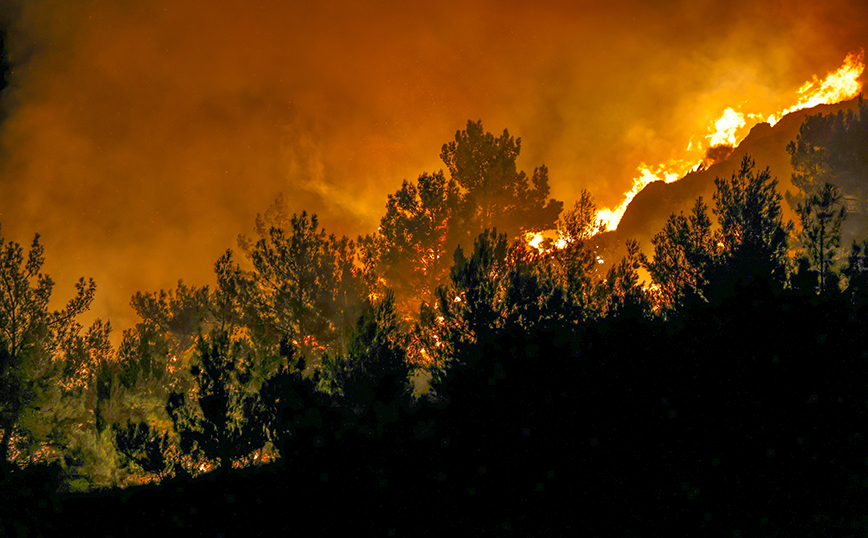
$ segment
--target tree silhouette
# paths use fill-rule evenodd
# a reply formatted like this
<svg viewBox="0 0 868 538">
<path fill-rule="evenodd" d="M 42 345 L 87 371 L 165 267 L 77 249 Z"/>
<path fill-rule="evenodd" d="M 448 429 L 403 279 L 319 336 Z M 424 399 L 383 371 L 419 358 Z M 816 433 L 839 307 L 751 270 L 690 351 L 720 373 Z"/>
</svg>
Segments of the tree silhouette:
<svg viewBox="0 0 868 538">
<path fill-rule="evenodd" d="M 461 246 L 456 249 L 454 255 L 454 263 L 450 274 L 451 286 L 438 288 L 439 309 L 449 334 L 448 339 L 453 345 L 464 343 L 474 343 L 487 336 L 496 328 L 501 313 L 499 304 L 497 304 L 498 294 L 502 287 L 502 280 L 507 274 L 507 238 L 505 234 L 500 234 L 494 229 L 482 233 L 476 238 L 470 259 L 466 257 Z"/>
<path fill-rule="evenodd" d="M 555 281 L 564 291 L 565 296 L 578 310 L 572 313 L 573 318 L 586 317 L 596 310 L 594 284 L 601 276 L 597 271 L 598 263 L 595 249 L 591 247 L 591 237 L 605 231 L 606 223 L 596 217 L 597 209 L 590 192 L 583 189 L 573 208 L 565 212 L 559 220 L 558 227 L 563 244 L 561 248 L 556 249 L 535 265 L 540 266 L 551 265 L 556 273 Z"/>
<path fill-rule="evenodd" d="M 359 270 L 355 266 L 355 244 L 345 237 L 327 236 L 324 230 L 320 229 L 317 217 L 304 212 L 287 217 L 284 199 L 280 197 L 266 215 L 257 217 L 256 229 L 261 238 L 254 243 L 243 237 L 238 240 L 254 267 L 254 272 L 249 276 L 247 296 L 249 300 L 247 323 L 257 341 L 274 346 L 285 336 L 296 342 L 306 357 L 314 360 L 327 350 L 334 354 L 345 354 L 347 343 L 346 336 L 356 319 L 365 294 Z"/>
<path fill-rule="evenodd" d="M 402 399 L 408 393 L 410 372 L 406 359 L 404 338 L 400 330 L 393 294 L 388 291 L 384 298 L 375 304 L 366 304 L 352 334 L 346 360 L 342 362 L 339 378 L 340 394 L 339 402 L 352 408 L 355 414 L 366 411 L 371 405 L 389 407 L 396 403 L 400 404 Z"/>
<path fill-rule="evenodd" d="M 800 191 L 794 194 L 787 193 L 787 201 L 794 210 L 811 193 L 819 190 L 827 182 L 838 188 L 849 214 L 851 223 L 843 232 L 845 244 L 855 240 L 868 229 L 868 191 L 866 187 L 868 176 L 868 106 L 860 94 L 856 110 L 840 111 L 836 114 L 827 115 L 819 114 L 806 117 L 800 128 L 797 138 L 786 146 L 793 166 L 792 184 Z"/>
<path fill-rule="evenodd" d="M 270 442 L 274 445 L 284 463 L 292 455 L 310 448 L 310 443 L 306 447 L 301 443 L 302 439 L 312 440 L 311 428 L 315 428 L 318 434 L 323 426 L 323 415 L 320 409 L 326 398 L 316 392 L 317 378 L 305 378 L 302 374 L 306 365 L 305 359 L 288 340 L 284 339 L 280 342 L 279 352 L 284 361 L 282 367 L 262 384 L 258 397 L 256 415 L 262 424 Z"/>
<path fill-rule="evenodd" d="M 634 240 L 628 240 L 626 246 L 626 253 L 623 259 L 613 266 L 607 274 L 605 281 L 601 284 L 606 298 L 605 314 L 616 317 L 631 317 L 642 318 L 649 314 L 651 306 L 639 281 L 638 269 L 647 263 L 646 258 L 639 248 L 639 243 Z"/>
<path fill-rule="evenodd" d="M 714 195 L 715 207 L 713 211 L 720 226 L 719 242 L 722 246 L 722 267 L 719 267 L 718 275 L 729 274 L 725 279 L 740 278 L 769 278 L 780 285 L 785 281 L 788 251 L 788 236 L 793 226 L 791 222 L 783 223 L 780 204 L 782 197 L 776 189 L 778 180 L 771 178 L 768 167 L 758 173 L 754 171 L 755 161 L 746 154 L 738 171 L 733 173 L 731 179 L 715 178 L 716 191 Z"/>
<path fill-rule="evenodd" d="M 245 363 L 245 347 L 240 340 L 232 341 L 226 332 L 211 333 L 210 338 L 198 337 L 197 351 L 201 364 L 194 364 L 190 370 L 196 382 L 195 396 L 199 410 L 186 406 L 184 394 L 174 393 L 170 396 L 166 409 L 181 439 L 181 448 L 188 453 L 199 451 L 207 458 L 219 459 L 221 468 L 224 472 L 230 468 L 233 461 L 263 447 L 266 440 L 263 425 L 257 421 L 255 411 L 256 399 L 254 395 L 245 392 L 245 388 L 251 379 L 250 365 Z"/>
<path fill-rule="evenodd" d="M 481 121 L 468 121 L 466 130 L 456 132 L 455 140 L 442 146 L 441 156 L 451 175 L 464 192 L 463 204 L 470 234 L 477 234 L 487 229 L 499 228 L 511 238 L 522 229 L 545 229 L 553 226 L 563 206 L 562 202 L 549 198 L 548 171 L 544 165 L 536 168 L 529 182 L 525 172 L 517 170 L 516 161 L 520 153 L 521 141 L 510 136 L 506 129 L 499 138 L 484 131 Z"/>
<path fill-rule="evenodd" d="M 800 240 L 805 251 L 806 256 L 818 272 L 818 281 L 817 288 L 820 293 L 826 291 L 841 242 L 841 226 L 846 216 L 846 209 L 841 203 L 841 193 L 833 184 L 825 183 L 818 191 L 807 196 L 797 207 L 797 212 L 801 220 L 802 230 L 800 234 Z"/>
<path fill-rule="evenodd" d="M 400 190 L 389 197 L 386 214 L 381 220 L 378 232 L 362 240 L 367 257 L 375 260 L 371 265 L 388 286 L 396 291 L 399 308 L 404 317 L 415 314 L 422 301 L 430 299 L 430 293 L 447 278 L 451 261 L 449 255 L 459 246 L 467 250 L 478 234 L 493 228 L 501 229 L 512 240 L 521 230 L 540 230 L 553 228 L 563 206 L 562 202 L 549 198 L 548 172 L 545 166 L 537 167 L 530 178 L 516 167 L 521 140 L 511 137 L 506 129 L 500 137 L 485 132 L 481 122 L 468 121 L 466 129 L 456 132 L 455 140 L 442 146 L 441 157 L 450 172 L 450 179 L 446 179 L 442 172 L 421 175 L 416 184 L 405 181 Z"/>
<path fill-rule="evenodd" d="M 427 298 L 448 273 L 450 265 L 450 253 L 458 243 L 463 231 L 460 212 L 460 194 L 455 181 L 446 179 L 441 171 L 432 175 L 422 174 L 416 183 L 404 181 L 400 190 L 388 197 L 386 213 L 381 219 L 377 233 L 359 240 L 361 249 L 370 262 L 371 269 L 395 291 L 400 311 L 405 315 L 415 314 L 421 302 Z M 374 285 L 379 294 L 383 293 L 382 286 Z"/>
<path fill-rule="evenodd" d="M 651 240 L 654 250 L 653 259 L 644 264 L 658 288 L 664 304 L 669 308 L 676 308 L 682 304 L 686 297 L 693 295 L 702 298 L 703 290 L 707 283 L 706 271 L 710 270 L 717 257 L 717 250 L 706 205 L 699 196 L 689 216 L 672 214 L 662 229 Z"/>
<path fill-rule="evenodd" d="M 148 473 L 163 474 L 167 469 L 167 460 L 165 455 L 169 447 L 170 435 L 166 432 L 161 433 L 154 429 L 146 422 L 135 422 L 128 420 L 126 425 L 122 426 L 117 422 L 112 425 L 112 430 L 115 436 L 115 442 L 118 450 L 126 457 L 128 461 L 136 464 L 144 471 Z"/>
</svg>

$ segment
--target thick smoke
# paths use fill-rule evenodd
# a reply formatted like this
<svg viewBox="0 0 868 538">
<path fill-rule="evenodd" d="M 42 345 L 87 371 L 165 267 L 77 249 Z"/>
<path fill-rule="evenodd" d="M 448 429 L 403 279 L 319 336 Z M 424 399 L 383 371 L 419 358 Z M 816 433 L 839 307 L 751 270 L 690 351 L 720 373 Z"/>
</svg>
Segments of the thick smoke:
<svg viewBox="0 0 868 538">
<path fill-rule="evenodd" d="M 838 67 L 847 51 L 868 47 L 868 7 L 860 0 L 785 3 L 696 1 L 632 2 L 330 2 L 159 0 L 139 4 L 118 0 L 46 1 L 8 3 L 2 14 L 12 75 L 2 98 L 5 116 L 0 133 L 0 220 L 4 237 L 28 243 L 35 231 L 43 234 L 48 270 L 58 283 L 57 299 L 67 299 L 78 276 L 94 277 L 99 286 L 94 313 L 122 328 L 133 322 L 128 302 L 133 292 L 173 287 L 178 278 L 197 285 L 211 282 L 212 264 L 282 191 L 294 210 L 316 211 L 327 230 L 354 236 L 375 230 L 388 194 L 422 172 L 440 170 L 439 148 L 470 120 L 482 119 L 487 129 L 498 134 L 503 128 L 522 138 L 522 169 L 548 164 L 554 196 L 571 205 L 583 187 L 589 189 L 601 205 L 617 206 L 639 163 L 667 160 L 694 134 L 702 135 L 725 106 L 774 111 L 792 102 L 795 90 L 805 81 Z"/>
</svg>

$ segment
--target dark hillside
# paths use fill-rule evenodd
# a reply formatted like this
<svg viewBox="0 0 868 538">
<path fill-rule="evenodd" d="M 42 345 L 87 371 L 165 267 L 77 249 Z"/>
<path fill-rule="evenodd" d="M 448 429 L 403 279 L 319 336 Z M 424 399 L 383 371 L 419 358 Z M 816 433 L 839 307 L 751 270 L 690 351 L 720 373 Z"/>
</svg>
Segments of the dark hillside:
<svg viewBox="0 0 868 538">
<path fill-rule="evenodd" d="M 727 159 L 699 172 L 693 172 L 673 183 L 654 182 L 645 187 L 630 203 L 615 233 L 621 241 L 631 238 L 638 239 L 647 250 L 653 234 L 660 230 L 670 214 L 682 211 L 687 213 L 697 197 L 702 196 L 711 207 L 715 177 L 729 178 L 739 165 L 744 155 L 750 155 L 763 167 L 768 166 L 772 177 L 779 181 L 778 191 L 794 190 L 789 178 L 793 172 L 786 146 L 797 137 L 801 125 L 807 115 L 834 114 L 841 110 L 854 110 L 858 108 L 858 98 L 833 105 L 824 105 L 802 110 L 786 115 L 773 127 L 766 123 L 757 124 Z M 796 220 L 796 214 L 784 203 L 785 219 Z"/>
</svg>

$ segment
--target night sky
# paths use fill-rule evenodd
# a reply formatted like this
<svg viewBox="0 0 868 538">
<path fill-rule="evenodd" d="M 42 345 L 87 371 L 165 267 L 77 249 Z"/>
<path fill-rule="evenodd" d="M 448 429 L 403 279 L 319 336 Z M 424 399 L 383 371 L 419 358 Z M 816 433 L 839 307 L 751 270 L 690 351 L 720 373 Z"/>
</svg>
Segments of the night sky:
<svg viewBox="0 0 868 538">
<path fill-rule="evenodd" d="M 784 2 L 695 0 L 651 2 L 462 1 L 426 2 L 156 0 L 138 3 L 122 0 L 6 1 L 0 7 L 0 23 L 5 33 L 8 84 L 0 101 L 0 221 L 3 237 L 27 244 L 38 231 L 46 248 L 45 270 L 56 280 L 55 301 L 68 300 L 78 277 L 93 277 L 99 285 L 92 315 L 111 320 L 118 332 L 136 322 L 128 301 L 134 292 L 173 288 L 179 279 L 196 286 L 212 283 L 213 262 L 243 234 L 252 233 L 254 218 L 284 192 L 292 210 L 316 212 L 327 231 L 355 236 L 375 231 L 387 199 L 406 180 L 441 169 L 440 148 L 471 120 L 482 120 L 486 129 L 498 135 L 505 128 L 522 139 L 521 168 L 548 165 L 553 196 L 572 206 L 582 188 L 590 189 L 601 206 L 618 206 L 640 166 L 682 157 L 689 141 L 703 138 L 726 107 L 764 116 L 793 104 L 802 83 L 836 70 L 849 52 L 868 48 L 868 5 L 862 0 Z"/>
</svg>

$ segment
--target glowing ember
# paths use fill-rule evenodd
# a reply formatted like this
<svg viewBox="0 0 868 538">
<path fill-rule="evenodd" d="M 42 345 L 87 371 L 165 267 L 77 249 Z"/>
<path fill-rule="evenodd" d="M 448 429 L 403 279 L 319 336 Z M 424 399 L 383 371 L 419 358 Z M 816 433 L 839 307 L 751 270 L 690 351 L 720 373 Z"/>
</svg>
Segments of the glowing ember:
<svg viewBox="0 0 868 538">
<path fill-rule="evenodd" d="M 540 253 L 544 254 L 553 250 L 559 250 L 565 248 L 568 244 L 566 237 L 560 231 L 554 230 L 548 230 L 541 232 L 527 232 L 524 237 L 527 244 L 532 247 Z"/>
<path fill-rule="evenodd" d="M 797 92 L 800 97 L 795 105 L 768 116 L 767 122 L 773 125 L 788 113 L 822 104 L 832 104 L 853 98 L 858 95 L 862 87 L 859 78 L 864 70 L 864 50 L 847 54 L 844 65 L 821 81 L 815 76 L 813 80 L 804 84 Z M 628 206 L 635 196 L 651 182 L 661 180 L 669 183 L 678 179 L 690 171 L 696 171 L 703 165 L 703 161 L 697 162 L 705 149 L 701 142 L 696 142 L 691 138 L 685 151 L 689 154 L 687 159 L 670 161 L 659 165 L 654 170 L 643 162 L 639 167 L 640 176 L 634 179 L 632 189 L 624 194 L 624 201 L 615 209 L 605 208 L 598 211 L 597 218 L 606 222 L 608 231 L 616 229 Z M 704 137 L 709 140 L 709 147 L 724 145 L 735 147 L 741 142 L 746 134 L 746 117 L 756 123 L 766 115 L 758 114 L 743 114 L 728 106 L 709 130 L 713 133 Z"/>
<path fill-rule="evenodd" d="M 537 232 L 535 233 L 530 233 L 526 234 L 526 240 L 529 245 L 534 248 L 538 250 L 542 250 L 542 243 L 544 239 L 543 235 Z"/>
</svg>

